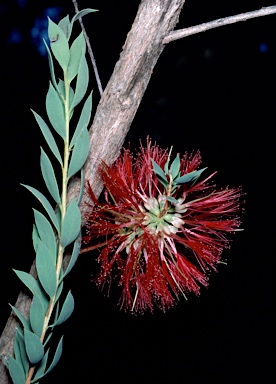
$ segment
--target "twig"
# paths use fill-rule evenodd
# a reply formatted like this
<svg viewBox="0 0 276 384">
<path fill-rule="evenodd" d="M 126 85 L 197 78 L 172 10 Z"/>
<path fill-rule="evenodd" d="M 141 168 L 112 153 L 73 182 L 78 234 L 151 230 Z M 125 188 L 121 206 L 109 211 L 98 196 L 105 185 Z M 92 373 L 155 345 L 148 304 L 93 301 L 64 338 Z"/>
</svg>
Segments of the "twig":
<svg viewBox="0 0 276 384">
<path fill-rule="evenodd" d="M 84 25 L 82 21 L 82 18 L 79 18 L 79 22 L 81 26 L 87 44 L 88 52 L 90 56 L 93 68 L 95 74 L 96 80 L 100 95 L 102 96 L 103 92 L 103 90 L 100 79 L 94 56 L 89 39 L 85 29 Z M 79 12 L 77 0 L 72 0 L 73 4 L 74 4 L 75 12 L 77 13 Z"/>
<path fill-rule="evenodd" d="M 168 34 L 163 40 L 163 44 L 167 44 L 172 41 L 180 39 L 198 33 L 207 31 L 207 30 L 230 24 L 236 23 L 241 21 L 245 21 L 249 19 L 272 14 L 276 14 L 276 6 L 271 6 L 269 7 L 265 7 L 258 10 L 244 13 L 233 16 L 222 18 L 209 22 L 186 28 L 179 30 L 174 31 Z"/>
</svg>

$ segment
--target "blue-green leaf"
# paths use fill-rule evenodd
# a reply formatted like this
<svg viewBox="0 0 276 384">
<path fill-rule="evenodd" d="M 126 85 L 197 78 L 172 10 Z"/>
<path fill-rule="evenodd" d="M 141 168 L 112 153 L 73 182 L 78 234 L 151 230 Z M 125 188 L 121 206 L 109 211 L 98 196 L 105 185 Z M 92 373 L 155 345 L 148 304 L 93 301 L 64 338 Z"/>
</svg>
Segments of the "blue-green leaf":
<svg viewBox="0 0 276 384">
<path fill-rule="evenodd" d="M 37 228 L 35 224 L 33 224 L 33 229 L 32 234 L 33 246 L 36 253 L 36 251 L 38 245 L 39 237 Z"/>
<path fill-rule="evenodd" d="M 63 278 L 71 271 L 76 262 L 79 255 L 80 250 L 81 246 L 81 233 L 79 233 L 79 235 L 77 239 L 74 243 L 74 245 L 71 257 L 67 268 L 65 272 L 64 273 Z"/>
<path fill-rule="evenodd" d="M 166 199 L 170 202 L 176 204 L 178 203 L 178 200 L 170 196 L 166 196 Z"/>
<path fill-rule="evenodd" d="M 36 266 L 39 279 L 40 282 L 45 291 L 51 299 L 55 295 L 57 283 L 55 263 L 53 256 L 48 249 L 45 244 L 40 241 L 37 249 L 36 258 Z"/>
<path fill-rule="evenodd" d="M 72 30 L 73 24 L 75 21 L 89 13 L 98 11 L 98 10 L 87 8 L 88 9 L 84 9 L 75 14 L 72 19 L 70 25 L 71 23 L 70 33 L 69 31 L 68 40 L 69 40 Z"/>
<path fill-rule="evenodd" d="M 67 209 L 62 225 L 61 242 L 64 248 L 65 247 L 76 239 L 79 233 L 81 225 L 81 216 L 79 208 L 75 200 L 73 198 Z"/>
<path fill-rule="evenodd" d="M 78 123 L 73 136 L 70 143 L 70 147 L 71 149 L 74 145 L 78 137 L 78 136 L 82 130 L 87 128 L 90 120 L 92 108 L 92 91 L 87 98 L 87 99 L 84 104 Z"/>
<path fill-rule="evenodd" d="M 48 157 L 42 148 L 41 149 L 41 155 L 40 162 L 43 178 L 48 189 L 53 198 L 56 202 L 59 205 L 61 201 L 60 197 L 59 190 L 54 170 L 49 158 Z"/>
<path fill-rule="evenodd" d="M 54 258 L 56 258 L 57 250 L 57 245 L 56 240 L 53 229 L 46 217 L 41 213 L 38 211 L 34 209 L 34 213 L 36 228 L 38 233 L 41 240 L 48 248 L 53 255 Z"/>
<path fill-rule="evenodd" d="M 42 333 L 43 326 L 45 314 L 43 303 L 41 301 L 39 295 L 35 292 L 30 308 L 30 319 L 31 327 L 33 331 L 36 335 L 40 337 Z"/>
<path fill-rule="evenodd" d="M 50 130 L 47 125 L 41 117 L 35 111 L 31 110 L 33 113 L 37 122 L 46 141 L 49 146 L 49 147 L 61 165 L 63 165 L 63 163 L 57 146 L 54 138 Z"/>
<path fill-rule="evenodd" d="M 73 80 L 76 75 L 77 75 L 80 62 L 80 60 L 83 54 L 85 54 L 86 49 L 86 45 L 83 33 L 82 31 L 79 36 L 75 39 L 70 48 L 70 59 L 67 72 L 67 79 L 69 83 Z"/>
<path fill-rule="evenodd" d="M 178 176 L 180 169 L 180 157 L 178 154 L 175 159 L 173 161 L 170 168 L 172 179 L 174 179 Z"/>
<path fill-rule="evenodd" d="M 69 62 L 70 56 L 70 54 L 68 42 L 67 38 L 64 32 L 61 27 L 56 24 L 48 17 L 49 24 L 48 27 L 48 34 L 50 42 L 51 47 L 53 54 L 63 70 L 66 70 Z"/>
<path fill-rule="evenodd" d="M 63 281 L 61 278 L 61 281 L 58 287 L 56 296 L 55 301 L 56 302 L 58 301 L 63 289 Z"/>
<path fill-rule="evenodd" d="M 42 359 L 37 369 L 36 373 L 34 377 L 31 381 L 31 383 L 35 383 L 41 378 L 45 375 L 45 371 L 48 359 L 49 351 L 49 349 L 48 349 Z"/>
<path fill-rule="evenodd" d="M 85 56 L 85 54 L 83 54 L 80 60 L 79 66 L 78 69 L 78 73 L 75 92 L 74 98 L 72 103 L 70 107 L 71 110 L 81 101 L 85 94 L 88 86 L 89 75 L 87 62 Z"/>
<path fill-rule="evenodd" d="M 43 37 L 43 41 L 45 46 L 48 53 L 48 57 L 50 70 L 51 76 L 52 81 L 56 89 L 57 89 L 58 86 L 56 81 L 54 67 L 52 56 L 52 55 L 49 48 L 47 43 L 46 42 L 44 38 Z"/>
<path fill-rule="evenodd" d="M 158 164 L 152 159 L 151 159 L 153 167 L 153 170 L 156 175 L 157 179 L 167 188 L 168 184 L 168 181 L 164 172 Z"/>
<path fill-rule="evenodd" d="M 59 21 L 58 25 L 63 31 L 66 37 L 68 37 L 70 30 L 70 22 L 69 15 L 67 15 L 67 16 L 63 18 Z"/>
<path fill-rule="evenodd" d="M 53 360 L 51 364 L 47 370 L 45 374 L 49 373 L 56 365 L 58 362 L 60 358 L 62 353 L 63 337 L 64 336 L 62 336 L 58 344 Z"/>
<path fill-rule="evenodd" d="M 64 106 L 60 96 L 53 86 L 51 82 L 50 81 L 49 89 L 46 96 L 46 109 L 48 117 L 53 127 L 60 136 L 64 139 L 66 138 L 66 128 L 65 119 Z"/>
<path fill-rule="evenodd" d="M 9 356 L 9 372 L 14 384 L 25 384 L 25 374 L 23 368 L 13 357 Z"/>
<path fill-rule="evenodd" d="M 67 296 L 62 307 L 60 314 L 57 321 L 56 321 L 55 325 L 58 325 L 66 321 L 71 315 L 74 309 L 74 300 L 70 290 Z"/>
<path fill-rule="evenodd" d="M 21 184 L 22 186 L 26 187 L 29 191 L 33 193 L 36 198 L 40 201 L 48 214 L 53 224 L 59 233 L 59 224 L 57 218 L 53 209 L 49 202 L 43 194 L 34 188 L 27 185 Z"/>
<path fill-rule="evenodd" d="M 31 363 L 32 364 L 36 364 L 43 358 L 44 352 L 44 348 L 38 336 L 32 332 L 27 330 L 25 330 L 24 335 L 25 342 L 27 355 Z"/>
<path fill-rule="evenodd" d="M 175 179 L 173 183 L 174 184 L 183 184 L 192 181 L 196 180 L 207 167 L 206 167 L 202 169 L 197 171 L 193 171 Z"/>
<path fill-rule="evenodd" d="M 77 138 L 75 145 L 73 148 L 68 171 L 68 179 L 77 173 L 83 166 L 87 158 L 89 153 L 90 143 L 90 137 L 88 132 L 86 128 L 80 132 L 80 133 Z"/>
<path fill-rule="evenodd" d="M 25 319 L 25 318 L 18 309 L 10 304 L 9 304 L 11 307 L 13 311 L 16 315 L 22 324 L 25 330 L 29 330 L 31 329 L 30 326 L 29 321 Z"/>
<path fill-rule="evenodd" d="M 24 340 L 24 337 L 18 329 L 17 330 L 16 335 L 20 351 L 20 357 L 22 365 L 23 368 L 25 373 L 27 374 L 29 370 L 29 361 L 27 356 L 26 351 Z"/>
<path fill-rule="evenodd" d="M 14 340 L 14 356 L 16 361 L 23 367 L 23 365 L 21 357 L 20 345 L 19 342 L 20 335 L 16 330 L 16 334 Z"/>
</svg>

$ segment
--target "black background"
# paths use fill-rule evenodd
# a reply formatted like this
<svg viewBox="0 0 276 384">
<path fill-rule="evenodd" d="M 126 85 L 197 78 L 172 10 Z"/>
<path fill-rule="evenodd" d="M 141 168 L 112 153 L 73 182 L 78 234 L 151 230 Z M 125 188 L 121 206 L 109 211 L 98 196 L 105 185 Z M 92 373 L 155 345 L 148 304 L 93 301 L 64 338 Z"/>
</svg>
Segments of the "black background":
<svg viewBox="0 0 276 384">
<path fill-rule="evenodd" d="M 276 67 L 275 14 L 216 29 L 170 43 L 163 52 L 154 70 L 150 83 L 126 140 L 134 150 L 148 134 L 163 147 L 174 146 L 175 151 L 183 152 L 200 149 L 203 157 L 203 166 L 208 166 L 210 172 L 217 170 L 216 182 L 218 186 L 243 186 L 246 202 L 242 218 L 244 231 L 234 236 L 231 249 L 223 252 L 228 266 L 222 265 L 211 275 L 209 289 L 203 288 L 199 297 L 191 295 L 164 314 L 157 310 L 152 314 L 134 316 L 118 310 L 117 303 L 119 292 L 114 288 L 109 298 L 102 295 L 90 280 L 96 265 L 95 254 L 83 254 L 67 279 L 66 288 L 71 289 L 76 301 L 74 314 L 57 332 L 56 338 L 64 334 L 64 353 L 57 367 L 41 383 L 107 382 L 128 383 L 133 381 L 195 384 L 220 383 L 271 383 L 275 379 L 272 347 L 274 339 L 273 315 L 274 241 L 274 191 L 275 169 L 273 165 L 274 153 Z M 34 258 L 31 236 L 33 217 L 32 207 L 40 208 L 33 197 L 19 183 L 28 184 L 43 191 L 44 187 L 39 168 L 40 146 L 46 146 L 30 111 L 30 107 L 45 117 L 45 98 L 48 87 L 49 75 L 47 58 L 41 56 L 31 41 L 29 32 L 37 17 L 42 17 L 46 7 L 61 7 L 61 17 L 75 12 L 70 1 L 26 1 L 0 1 L 1 29 L 0 94 L 1 126 L 1 275 L 0 285 L 1 293 L 0 312 L 2 329 L 10 313 L 8 303 L 14 304 L 22 285 L 13 273 L 12 268 L 28 271 Z M 79 8 L 96 8 L 99 12 L 86 16 L 84 20 L 96 58 L 103 86 L 107 83 L 137 11 L 139 1 L 116 0 L 97 1 L 79 0 Z M 186 0 L 177 29 L 275 4 L 268 1 L 238 0 L 224 1 Z M 100 99 L 92 69 L 90 86 L 93 90 L 93 111 Z M 21 33 L 22 42 L 11 43 L 10 34 L 15 27 Z"/>
</svg>

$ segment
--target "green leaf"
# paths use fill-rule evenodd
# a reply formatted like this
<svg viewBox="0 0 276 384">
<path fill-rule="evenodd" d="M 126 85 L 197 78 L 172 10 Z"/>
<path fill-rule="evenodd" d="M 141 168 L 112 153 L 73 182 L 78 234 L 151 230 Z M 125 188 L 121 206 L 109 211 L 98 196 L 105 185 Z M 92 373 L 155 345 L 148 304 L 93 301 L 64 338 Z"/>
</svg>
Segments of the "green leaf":
<svg viewBox="0 0 276 384">
<path fill-rule="evenodd" d="M 81 223 L 81 216 L 79 208 L 75 200 L 73 199 L 69 205 L 66 212 L 62 226 L 61 241 L 61 242 L 64 248 L 65 247 L 76 239 L 80 231 Z"/>
<path fill-rule="evenodd" d="M 53 62 L 52 55 L 49 48 L 47 43 L 46 42 L 44 38 L 43 37 L 43 41 L 45 46 L 48 53 L 49 66 L 50 70 L 51 78 L 54 85 L 57 90 L 58 87 L 55 76 L 54 66 Z"/>
<path fill-rule="evenodd" d="M 49 146 L 49 147 L 61 165 L 63 165 L 63 163 L 57 146 L 54 138 L 50 130 L 47 125 L 44 121 L 35 111 L 31 110 L 33 113 L 37 122 L 46 141 Z"/>
<path fill-rule="evenodd" d="M 49 373 L 56 365 L 58 362 L 60 358 L 62 353 L 63 337 L 64 336 L 62 336 L 58 344 L 53 360 L 51 364 L 47 370 L 45 374 Z"/>
<path fill-rule="evenodd" d="M 28 322 L 18 309 L 10 304 L 9 304 L 11 307 L 13 311 L 16 315 L 22 324 L 25 330 L 29 330 L 31 329 L 30 327 L 29 320 Z"/>
<path fill-rule="evenodd" d="M 157 179 L 167 188 L 168 184 L 168 181 L 164 172 L 158 164 L 152 159 L 151 159 L 153 167 L 153 170 L 156 175 Z"/>
<path fill-rule="evenodd" d="M 49 202 L 43 194 L 34 188 L 27 185 L 21 184 L 23 186 L 28 189 L 31 193 L 33 193 L 35 197 L 39 200 L 45 209 L 49 216 L 53 224 L 59 233 L 59 224 L 57 218 L 53 209 Z"/>
<path fill-rule="evenodd" d="M 175 159 L 173 161 L 170 168 L 172 179 L 174 179 L 178 176 L 180 169 L 180 158 L 178 154 Z"/>
<path fill-rule="evenodd" d="M 49 349 L 48 349 L 42 359 L 38 367 L 36 373 L 34 377 L 31 381 L 31 383 L 34 383 L 45 375 L 45 371 L 48 359 L 49 351 Z"/>
<path fill-rule="evenodd" d="M 34 214 L 36 227 L 39 235 L 39 237 L 41 240 L 48 248 L 53 255 L 54 258 L 56 258 L 57 252 L 57 245 L 55 236 L 52 227 L 47 219 L 43 214 L 38 211 L 34 209 Z"/>
<path fill-rule="evenodd" d="M 65 97 L 65 92 L 64 81 L 60 79 L 59 78 L 58 87 L 57 89 L 59 93 L 64 99 Z"/>
<path fill-rule="evenodd" d="M 71 21 L 71 25 L 70 32 L 68 37 L 68 41 L 69 40 L 72 30 L 73 24 L 75 21 L 89 13 L 99 11 L 97 10 L 88 8 L 83 10 L 82 10 L 74 15 Z"/>
<path fill-rule="evenodd" d="M 53 256 L 48 249 L 45 244 L 40 241 L 37 249 L 36 258 L 36 266 L 39 280 L 46 293 L 48 294 L 50 298 L 54 297 L 56 290 L 57 283 L 55 263 Z"/>
<path fill-rule="evenodd" d="M 56 296 L 55 301 L 56 302 L 58 301 L 63 289 L 63 281 L 61 278 L 61 281 L 58 287 Z"/>
<path fill-rule="evenodd" d="M 74 300 L 70 290 L 67 296 L 62 307 L 60 314 L 57 321 L 56 321 L 55 325 L 59 325 L 67 320 L 71 315 L 74 309 Z"/>
<path fill-rule="evenodd" d="M 14 340 L 14 353 L 15 359 L 23 368 L 23 365 L 21 357 L 20 345 L 19 342 L 20 335 L 16 330 L 16 334 Z"/>
<path fill-rule="evenodd" d="M 43 303 L 41 301 L 39 295 L 35 293 L 30 307 L 30 319 L 31 327 L 34 333 L 39 337 L 41 336 L 42 332 L 45 314 L 44 309 Z"/>
<path fill-rule="evenodd" d="M 170 202 L 176 204 L 178 203 L 178 200 L 170 196 L 166 196 L 166 199 Z"/>
<path fill-rule="evenodd" d="M 82 130 L 87 128 L 91 117 L 92 105 L 92 91 L 87 98 L 84 104 L 78 123 L 73 136 L 70 143 L 70 148 L 72 148 L 76 142 L 77 139 Z"/>
<path fill-rule="evenodd" d="M 49 89 L 46 96 L 46 109 L 48 117 L 53 127 L 60 136 L 64 139 L 66 138 L 66 128 L 65 119 L 64 106 L 60 96 L 53 86 L 51 82 L 50 81 L 49 88 Z"/>
<path fill-rule="evenodd" d="M 67 79 L 69 83 L 74 79 L 78 72 L 79 64 L 80 64 L 80 60 L 83 54 L 85 54 L 86 48 L 86 44 L 83 33 L 82 31 L 79 36 L 75 39 L 70 48 L 70 59 L 67 72 Z"/>
<path fill-rule="evenodd" d="M 67 15 L 67 16 L 63 18 L 59 21 L 58 25 L 63 31 L 66 37 L 68 37 L 70 30 L 70 22 L 69 15 Z"/>
<path fill-rule="evenodd" d="M 14 384 L 25 384 L 25 374 L 23 368 L 13 357 L 9 356 L 9 372 Z"/>
<path fill-rule="evenodd" d="M 33 224 L 33 229 L 32 234 L 33 246 L 36 253 L 36 251 L 38 245 L 39 237 L 37 228 L 35 224 Z"/>
<path fill-rule="evenodd" d="M 175 179 L 173 183 L 174 184 L 183 184 L 192 181 L 196 180 L 207 167 L 206 167 L 202 169 L 197 171 L 193 171 Z"/>
<path fill-rule="evenodd" d="M 90 137 L 88 132 L 86 128 L 80 132 L 80 133 L 77 138 L 76 142 L 71 155 L 69 167 L 68 172 L 68 179 L 77 173 L 83 166 L 87 158 L 89 153 L 90 143 Z"/>
<path fill-rule="evenodd" d="M 42 148 L 41 149 L 41 153 L 40 164 L 42 173 L 46 186 L 56 203 L 59 204 L 61 203 L 60 195 L 59 194 L 59 190 L 53 167 L 48 157 Z"/>
<path fill-rule="evenodd" d="M 20 357 L 22 365 L 23 368 L 25 373 L 27 374 L 29 370 L 29 361 L 27 356 L 26 351 L 24 340 L 24 338 L 22 334 L 20 333 L 18 329 L 17 328 L 16 336 L 17 338 L 20 351 Z"/>
<path fill-rule="evenodd" d="M 70 107 L 71 110 L 81 101 L 85 94 L 88 86 L 89 75 L 87 62 L 85 56 L 85 54 L 83 54 L 80 60 L 79 66 L 78 69 L 78 73 L 75 92 L 74 98 L 72 103 Z"/>
<path fill-rule="evenodd" d="M 34 294 L 35 292 L 40 290 L 39 284 L 37 280 L 31 275 L 30 274 L 23 271 L 13 269 L 13 270 L 21 281 L 23 282 L 26 287 L 30 289 L 30 291 Z"/>
<path fill-rule="evenodd" d="M 25 342 L 27 355 L 32 365 L 33 364 L 37 364 L 43 358 L 44 352 L 44 348 L 38 336 L 32 332 L 27 330 L 25 330 L 24 334 L 25 338 Z"/>
<path fill-rule="evenodd" d="M 64 32 L 61 27 L 56 24 L 48 17 L 49 24 L 48 25 L 48 34 L 50 42 L 50 44 L 53 54 L 63 70 L 66 70 L 69 62 L 70 56 L 70 54 L 68 42 L 67 38 Z"/>
<path fill-rule="evenodd" d="M 75 240 L 73 249 L 71 257 L 67 268 L 63 276 L 63 278 L 71 271 L 76 262 L 79 255 L 80 250 L 81 246 L 81 233 L 79 233 L 77 240 Z"/>
</svg>

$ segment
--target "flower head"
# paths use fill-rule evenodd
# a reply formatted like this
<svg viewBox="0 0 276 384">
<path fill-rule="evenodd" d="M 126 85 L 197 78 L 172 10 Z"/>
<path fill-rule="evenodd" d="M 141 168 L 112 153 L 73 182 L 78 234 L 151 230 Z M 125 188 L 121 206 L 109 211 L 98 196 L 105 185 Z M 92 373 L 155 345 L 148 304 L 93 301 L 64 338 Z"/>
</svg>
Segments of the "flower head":
<svg viewBox="0 0 276 384">
<path fill-rule="evenodd" d="M 184 297 L 191 291 L 199 295 L 200 285 L 207 286 L 209 269 L 215 269 L 221 258 L 222 249 L 229 247 L 229 241 L 226 236 L 230 232 L 238 231 L 240 223 L 238 216 L 241 192 L 240 188 L 217 189 L 210 180 L 215 173 L 203 178 L 206 168 L 198 169 L 201 162 L 200 153 L 179 155 L 171 162 L 169 152 L 154 145 L 148 140 L 146 148 L 141 146 L 136 158 L 127 150 L 123 150 L 116 162 L 110 166 L 104 163 L 100 168 L 100 173 L 105 189 L 105 203 L 99 203 L 88 183 L 87 190 L 94 204 L 87 218 L 86 235 L 83 239 L 83 248 L 96 241 L 101 251 L 98 259 L 101 269 L 95 280 L 100 287 L 110 286 L 112 280 L 116 278 L 123 291 L 119 302 L 121 308 L 135 312 L 152 311 L 155 305 L 164 311 L 175 304 L 181 293 Z"/>
</svg>

